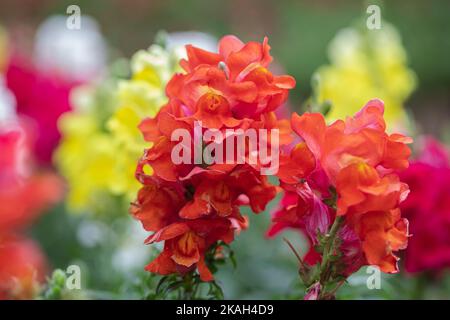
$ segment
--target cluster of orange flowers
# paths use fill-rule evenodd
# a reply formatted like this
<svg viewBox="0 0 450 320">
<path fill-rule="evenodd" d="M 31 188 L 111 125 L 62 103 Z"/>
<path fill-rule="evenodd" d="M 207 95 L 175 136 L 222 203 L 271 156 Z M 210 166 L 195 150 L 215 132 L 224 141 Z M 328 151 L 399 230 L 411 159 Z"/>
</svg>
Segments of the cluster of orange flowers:
<svg viewBox="0 0 450 320">
<path fill-rule="evenodd" d="M 227 244 L 233 241 L 235 233 L 247 227 L 247 220 L 240 212 L 239 207 L 248 204 L 255 213 L 263 211 L 269 201 L 275 197 L 276 189 L 260 171 L 261 163 L 249 162 L 250 153 L 244 154 L 241 162 L 220 164 L 196 161 L 194 153 L 189 155 L 190 161 L 177 164 L 172 160 L 172 150 L 178 144 L 171 139 L 175 129 L 186 129 L 192 137 L 201 136 L 201 152 L 211 143 L 226 149 L 226 140 L 236 137 L 226 133 L 226 129 L 255 129 L 280 130 L 280 144 L 289 144 L 291 133 L 288 120 L 278 120 L 274 111 L 286 101 L 289 89 L 295 87 L 295 80 L 289 76 L 274 76 L 267 68 L 272 59 L 266 38 L 263 43 L 251 42 L 245 44 L 233 36 L 226 36 L 220 41 L 218 53 L 208 52 L 190 45 L 186 46 L 187 59 L 180 61 L 185 73 L 175 74 L 166 87 L 168 102 L 155 117 L 143 120 L 139 127 L 146 141 L 152 142 L 153 146 L 145 152 L 138 165 L 136 173 L 137 178 L 143 185 L 130 209 L 132 214 L 141 221 L 146 230 L 153 232 L 145 243 L 164 242 L 164 249 L 157 258 L 145 268 L 149 271 L 165 275 L 173 273 L 184 274 L 197 268 L 203 282 L 213 280 L 213 276 L 205 260 L 209 248 L 220 240 Z M 223 139 L 211 141 L 202 136 L 206 129 L 221 131 Z M 193 150 L 197 147 L 190 141 L 184 150 Z M 201 123 L 200 132 L 195 129 L 196 123 Z M 151 167 L 153 173 L 149 174 L 146 167 Z"/>
<path fill-rule="evenodd" d="M 209 248 L 221 241 L 228 244 L 233 240 L 236 232 L 247 227 L 247 219 L 240 214 L 240 205 L 249 205 L 255 213 L 262 212 L 279 189 L 285 192 L 280 209 L 275 213 L 269 235 L 273 235 L 287 227 L 299 228 L 306 232 L 311 243 L 310 250 L 303 260 L 311 266 L 320 266 L 320 275 L 312 281 L 327 282 L 331 274 L 346 277 L 364 265 L 377 265 L 384 272 L 397 272 L 397 259 L 395 252 L 406 247 L 408 238 L 408 221 L 402 217 L 398 208 L 409 192 L 408 186 L 400 181 L 397 172 L 407 167 L 410 151 L 407 145 L 412 139 L 399 134 L 387 134 L 383 117 L 384 105 L 380 100 L 371 100 L 357 115 L 327 125 L 323 115 L 314 113 L 294 114 L 291 121 L 278 119 L 273 112 L 286 101 L 289 89 L 295 87 L 295 80 L 289 76 L 274 76 L 267 68 L 272 59 L 266 39 L 261 43 L 252 42 L 244 44 L 234 36 L 227 36 L 220 40 L 218 53 L 212 53 L 190 46 L 186 47 L 187 59 L 180 62 L 185 72 L 173 76 L 166 88 L 168 102 L 154 118 L 143 120 L 139 127 L 147 141 L 154 145 L 146 150 L 137 167 L 136 176 L 143 186 L 131 208 L 132 214 L 143 223 L 144 228 L 154 233 L 145 241 L 151 243 L 164 241 L 164 250 L 146 269 L 163 275 L 174 273 L 184 274 L 197 268 L 202 281 L 211 281 L 213 277 L 205 260 Z M 192 161 L 173 162 L 173 150 L 179 143 L 172 140 L 174 130 L 185 129 L 194 138 L 185 144 L 185 150 L 194 150 L 196 137 L 201 136 L 200 152 L 212 144 L 225 149 L 226 141 L 237 134 L 228 134 L 226 129 L 278 129 L 280 154 L 278 176 L 281 188 L 271 185 L 261 171 L 263 163 L 249 161 L 250 153 L 246 151 L 241 162 L 221 164 L 197 161 L 194 154 L 183 155 Z M 206 140 L 202 134 L 207 129 L 222 132 L 220 140 Z M 195 128 L 198 121 L 202 124 L 199 131 Z"/>
<path fill-rule="evenodd" d="M 407 197 L 409 191 L 408 186 L 400 181 L 397 172 L 408 167 L 408 159 L 411 150 L 405 145 L 412 142 L 411 138 L 398 134 L 387 135 L 383 118 L 384 106 L 380 100 L 370 100 L 364 108 L 353 117 L 348 117 L 345 121 L 339 120 L 328 126 L 321 114 L 307 113 L 300 116 L 296 114 L 292 116 L 291 125 L 302 141 L 296 145 L 282 163 L 279 176 L 283 187 L 286 192 L 279 211 L 274 214 L 272 227 L 268 235 L 275 234 L 286 227 L 300 228 L 306 231 L 311 243 L 311 248 L 304 260 L 311 265 L 321 261 L 324 253 L 320 245 L 321 238 L 328 233 L 337 218 L 342 222 L 337 233 L 337 252 L 332 253 L 341 258 L 335 264 L 336 272 L 347 276 L 357 270 L 363 265 L 376 265 L 384 272 L 392 273 L 398 270 L 395 252 L 406 247 L 408 238 L 408 221 L 400 216 L 399 204 Z"/>
</svg>

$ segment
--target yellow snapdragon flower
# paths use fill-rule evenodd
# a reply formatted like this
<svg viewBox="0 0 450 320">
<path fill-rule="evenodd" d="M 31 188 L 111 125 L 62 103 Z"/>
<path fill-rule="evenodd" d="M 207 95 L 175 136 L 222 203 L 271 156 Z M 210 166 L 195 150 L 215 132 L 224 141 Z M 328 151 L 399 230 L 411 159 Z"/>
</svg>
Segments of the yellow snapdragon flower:
<svg viewBox="0 0 450 320">
<path fill-rule="evenodd" d="M 406 66 L 407 57 L 397 30 L 390 24 L 383 22 L 381 29 L 370 30 L 366 29 L 348 28 L 341 30 L 332 41 L 329 47 L 329 54 L 330 64 L 320 67 L 314 77 L 319 81 L 314 85 L 316 102 L 321 104 L 327 101 L 331 102 L 332 108 L 326 117 L 331 121 L 351 115 L 358 111 L 369 99 L 380 98 L 385 102 L 385 118 L 390 128 L 404 129 L 407 120 L 404 108 L 404 103 L 416 87 L 416 74 Z"/>
<path fill-rule="evenodd" d="M 143 138 L 137 127 L 143 118 L 155 116 L 159 109 L 166 103 L 165 88 L 166 83 L 179 68 L 178 63 L 180 57 L 176 55 L 176 50 L 167 51 L 159 46 L 153 45 L 147 50 L 141 50 L 134 55 L 131 60 L 131 80 L 120 80 L 114 83 L 113 88 L 109 88 L 109 98 L 107 102 L 97 98 L 105 93 L 98 95 L 99 88 L 81 88 L 74 92 L 73 98 L 76 110 L 63 116 L 59 123 L 62 134 L 62 141 L 55 155 L 55 160 L 61 172 L 67 180 L 69 188 L 68 204 L 71 209 L 78 211 L 89 209 L 96 211 L 101 210 L 98 199 L 106 195 L 115 196 L 122 196 L 127 204 L 132 200 L 140 186 L 134 176 L 136 164 L 144 149 L 150 146 Z"/>
<path fill-rule="evenodd" d="M 167 101 L 165 94 L 165 86 L 175 72 L 181 71 L 179 64 L 179 57 L 174 49 L 171 54 L 158 45 L 152 45 L 148 51 L 141 50 L 134 55 L 131 62 L 132 72 L 132 80 L 120 81 L 118 88 L 118 94 L 119 106 L 107 123 L 107 126 L 111 133 L 117 149 L 125 151 L 117 155 L 116 171 L 118 175 L 110 185 L 110 189 L 116 193 L 127 193 L 131 199 L 135 195 L 139 187 L 134 175 L 136 164 L 143 151 L 144 147 L 150 147 L 144 143 L 141 133 L 138 129 L 138 124 L 146 117 L 153 117 Z"/>
</svg>

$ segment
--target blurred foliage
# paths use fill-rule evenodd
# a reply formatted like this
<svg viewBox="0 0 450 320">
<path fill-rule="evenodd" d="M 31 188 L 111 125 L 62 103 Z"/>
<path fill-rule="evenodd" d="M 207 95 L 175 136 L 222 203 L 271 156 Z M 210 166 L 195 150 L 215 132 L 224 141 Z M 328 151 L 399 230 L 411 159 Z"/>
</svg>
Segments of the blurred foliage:
<svg viewBox="0 0 450 320">
<path fill-rule="evenodd" d="M 230 33 L 236 34 L 245 41 L 259 39 L 265 35 L 269 36 L 276 62 L 297 79 L 297 87 L 290 96 L 295 110 L 311 94 L 310 79 L 316 69 L 327 62 L 327 48 L 329 43 L 339 29 L 346 27 L 362 16 L 367 16 L 366 9 L 369 4 L 381 4 L 381 17 L 398 28 L 408 55 L 411 69 L 415 71 L 421 85 L 406 105 L 412 108 L 421 128 L 426 132 L 441 135 L 448 126 L 450 117 L 450 62 L 448 58 L 450 51 L 450 20 L 447 15 L 450 10 L 450 2 L 446 0 L 381 1 L 329 0 L 281 0 L 277 1 L 263 0 L 247 0 L 213 1 L 193 0 L 188 2 L 181 0 L 99 0 L 95 1 L 83 0 L 26 0 L 22 1 L 4 0 L 0 4 L 0 21 L 9 28 L 15 28 L 20 35 L 27 34 L 31 37 L 38 24 L 50 14 L 65 14 L 67 6 L 73 4 L 79 5 L 83 14 L 91 15 L 97 19 L 107 40 L 116 50 L 112 55 L 128 57 L 137 50 L 147 48 L 151 43 L 158 30 L 177 31 L 196 30 L 210 33 L 218 37 Z"/>
</svg>

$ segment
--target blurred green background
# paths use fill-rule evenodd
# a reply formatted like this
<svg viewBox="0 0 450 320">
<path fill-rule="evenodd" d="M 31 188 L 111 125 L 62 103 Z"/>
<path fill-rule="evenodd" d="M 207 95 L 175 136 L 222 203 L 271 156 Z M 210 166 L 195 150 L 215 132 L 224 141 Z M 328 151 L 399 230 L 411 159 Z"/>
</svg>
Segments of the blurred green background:
<svg viewBox="0 0 450 320">
<path fill-rule="evenodd" d="M 209 33 L 217 37 L 231 33 L 236 34 L 245 41 L 262 39 L 266 34 L 269 38 L 273 54 L 277 62 L 296 78 L 298 84 L 291 97 L 292 105 L 299 105 L 310 93 L 310 77 L 317 67 L 327 62 L 327 45 L 338 30 L 349 25 L 356 19 L 367 14 L 365 10 L 369 4 L 380 4 L 382 17 L 397 26 L 403 38 L 403 42 L 410 59 L 410 65 L 419 77 L 419 87 L 408 103 L 425 132 L 449 136 L 448 127 L 450 115 L 450 2 L 446 0 L 376 1 L 314 0 L 280 0 L 276 1 L 262 0 L 232 0 L 226 1 L 206 0 L 92 0 L 39 0 L 2 0 L 0 4 L 0 23 L 31 36 L 36 28 L 49 14 L 64 14 L 68 5 L 78 4 L 83 14 L 92 15 L 99 23 L 104 35 L 112 46 L 125 56 L 129 56 L 137 50 L 149 46 L 158 30 L 177 31 L 195 30 Z"/>
<path fill-rule="evenodd" d="M 195 1 L 177 0 L 96 0 L 68 1 L 2 0 L 0 4 L 0 23 L 13 31 L 13 37 L 31 39 L 36 28 L 50 14 L 64 14 L 68 5 L 78 4 L 82 12 L 95 18 L 99 23 L 103 34 L 115 51 L 114 55 L 130 57 L 136 50 L 149 47 L 159 30 L 176 31 L 200 31 L 212 34 L 218 38 L 229 33 L 235 34 L 245 41 L 262 39 L 266 34 L 269 38 L 275 61 L 297 79 L 297 85 L 291 96 L 291 107 L 297 109 L 311 93 L 310 79 L 314 71 L 321 65 L 327 62 L 327 46 L 338 30 L 349 25 L 355 20 L 365 15 L 368 4 L 376 3 L 382 6 L 382 17 L 396 26 L 401 34 L 404 46 L 409 56 L 409 65 L 417 74 L 419 81 L 418 88 L 406 104 L 425 133 L 432 133 L 446 141 L 450 140 L 450 0 L 374 1 L 343 1 L 323 0 L 317 1 L 279 0 L 275 1 L 263 0 Z M 269 214 L 265 212 L 257 216 L 250 214 L 251 226 L 249 230 L 241 234 L 232 246 L 236 253 L 238 265 L 235 270 L 229 263 L 220 271 L 217 277 L 224 288 L 226 298 L 253 298 L 300 297 L 295 258 L 280 237 L 274 241 L 265 240 L 264 233 L 269 224 Z M 91 274 L 88 285 L 98 290 L 113 291 L 121 297 L 134 298 L 138 296 L 128 287 L 122 287 L 126 276 L 111 274 L 105 275 L 104 269 L 108 264 L 108 248 L 94 247 L 87 249 L 78 245 L 75 225 L 82 223 L 83 218 L 68 216 L 63 205 L 42 218 L 34 233 L 49 254 L 54 266 L 63 267 L 72 261 L 79 260 L 87 264 Z M 408 298 L 412 288 L 421 284 L 403 275 L 388 281 L 389 276 L 383 276 L 382 292 L 372 292 L 366 289 L 363 270 L 351 280 L 354 289 L 341 292 L 341 298 L 365 297 L 378 298 Z M 431 287 L 428 297 L 447 296 L 450 289 L 450 281 L 443 281 L 438 289 Z M 301 244 L 301 238 L 296 234 L 287 233 L 286 237 L 294 242 Z"/>
</svg>

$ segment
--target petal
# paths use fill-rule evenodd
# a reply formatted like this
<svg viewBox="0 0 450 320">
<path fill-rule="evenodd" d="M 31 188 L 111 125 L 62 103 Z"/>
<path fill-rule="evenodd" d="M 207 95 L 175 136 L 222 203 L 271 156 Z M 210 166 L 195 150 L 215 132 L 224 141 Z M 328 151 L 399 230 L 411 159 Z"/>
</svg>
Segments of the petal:
<svg viewBox="0 0 450 320">
<path fill-rule="evenodd" d="M 316 165 L 316 160 L 314 156 L 304 142 L 300 142 L 293 148 L 289 156 L 281 155 L 280 159 L 280 163 L 279 170 L 277 175 L 279 179 L 286 183 L 296 183 L 305 178 L 315 169 Z"/>
<path fill-rule="evenodd" d="M 149 264 L 145 267 L 145 270 L 150 272 L 155 273 L 162 275 L 166 275 L 174 273 L 178 272 L 177 271 L 176 263 L 171 259 L 171 252 L 165 249 L 158 256 L 157 258 L 156 258 Z"/>
<path fill-rule="evenodd" d="M 166 227 L 160 230 L 147 238 L 145 241 L 146 244 L 150 244 L 156 242 L 172 239 L 185 233 L 189 231 L 189 227 L 186 223 L 182 222 L 176 222 L 178 223 L 173 223 Z"/>
<path fill-rule="evenodd" d="M 384 156 L 381 165 L 388 169 L 400 170 L 405 169 L 410 165 L 408 160 L 411 154 L 411 149 L 404 143 L 410 143 L 413 139 L 397 134 L 393 134 L 387 139 Z"/>
<path fill-rule="evenodd" d="M 219 54 L 226 59 L 228 58 L 228 57 L 231 53 L 240 51 L 244 46 L 244 43 L 234 35 L 225 35 L 219 42 Z"/>
<path fill-rule="evenodd" d="M 221 59 L 220 55 L 195 47 L 191 45 L 186 45 L 186 51 L 188 58 L 187 63 L 183 63 L 184 68 L 188 66 L 187 72 L 192 71 L 196 67 L 204 64 L 208 65 L 217 66 Z"/>
<path fill-rule="evenodd" d="M 200 258 L 200 247 L 204 247 L 204 240 L 191 231 L 188 231 L 178 238 L 171 241 L 169 245 L 171 245 L 173 253 L 171 257 L 177 264 L 187 267 L 189 267 L 198 262 Z"/>
<path fill-rule="evenodd" d="M 256 42 L 249 42 L 242 47 L 238 52 L 234 52 L 230 53 L 228 57 L 226 62 L 230 70 L 230 79 L 234 80 L 238 75 L 252 63 L 259 64 L 262 60 L 264 58 L 261 44 Z"/>
<path fill-rule="evenodd" d="M 377 99 L 373 99 L 368 102 L 361 110 L 352 117 L 348 117 L 346 120 L 346 126 L 345 133 L 351 133 L 360 131 L 365 128 L 370 128 L 382 132 L 384 132 L 386 128 L 385 122 L 383 117 L 384 111 L 384 104 L 381 100 Z"/>
<path fill-rule="evenodd" d="M 211 207 L 208 202 L 202 199 L 198 198 L 186 204 L 180 211 L 179 216 L 184 219 L 197 219 L 201 217 L 210 213 L 211 209 Z"/>
<path fill-rule="evenodd" d="M 305 141 L 308 147 L 318 159 L 320 158 L 322 145 L 323 145 L 326 128 L 325 120 L 322 114 L 318 113 L 306 113 L 300 116 L 296 113 L 293 113 L 291 120 L 291 126 L 294 131 Z"/>
<path fill-rule="evenodd" d="M 201 280 L 205 282 L 213 281 L 214 280 L 214 276 L 206 265 L 205 260 L 204 262 L 204 257 L 201 257 L 197 264 L 197 266 L 200 276 Z"/>
<path fill-rule="evenodd" d="M 285 76 L 275 76 L 273 82 L 278 88 L 285 89 L 291 89 L 295 87 L 296 83 L 295 78 L 292 77 L 287 75 L 283 75 Z"/>
</svg>

